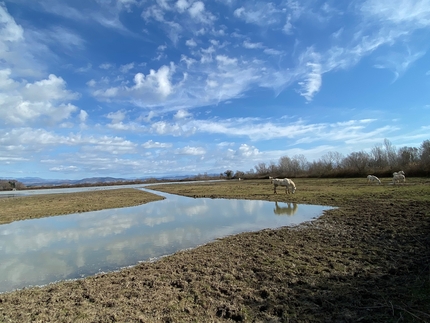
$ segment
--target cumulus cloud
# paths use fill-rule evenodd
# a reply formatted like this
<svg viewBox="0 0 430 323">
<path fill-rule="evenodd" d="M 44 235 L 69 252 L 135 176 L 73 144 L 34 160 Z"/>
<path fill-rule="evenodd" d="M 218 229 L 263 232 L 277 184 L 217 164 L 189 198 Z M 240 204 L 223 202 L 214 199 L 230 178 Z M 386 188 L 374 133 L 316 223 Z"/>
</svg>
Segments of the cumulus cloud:
<svg viewBox="0 0 430 323">
<path fill-rule="evenodd" d="M 36 123 L 42 119 L 48 122 L 59 122 L 63 120 L 68 119 L 73 112 L 77 111 L 77 107 L 64 101 L 79 99 L 79 95 L 66 89 L 66 83 L 63 79 L 52 74 L 46 79 L 31 83 L 23 81 L 19 83 L 10 78 L 11 70 L 2 70 L 0 73 L 0 90 L 4 91 L 3 98 L 0 102 L 0 119 L 6 124 L 23 125 L 29 123 Z"/>
<path fill-rule="evenodd" d="M 173 63 L 169 66 L 163 65 L 157 71 L 153 69 L 146 75 L 140 72 L 135 74 L 133 82 L 134 82 L 134 86 L 125 86 L 112 87 L 105 89 L 98 89 L 93 92 L 94 96 L 101 99 L 111 99 L 116 98 L 120 99 L 125 97 L 147 102 L 147 105 L 156 104 L 161 100 L 165 100 L 174 90 L 171 79 L 175 71 L 175 66 Z"/>
<path fill-rule="evenodd" d="M 80 110 L 79 117 L 79 119 L 81 123 L 85 123 L 87 121 L 88 117 L 88 113 L 84 110 Z"/>
<path fill-rule="evenodd" d="M 208 24 L 212 24 L 212 23 L 215 19 L 215 18 L 211 13 L 206 11 L 205 8 L 205 4 L 201 1 L 195 1 L 188 9 L 188 11 L 191 17 L 197 21 L 201 23 Z"/>
<path fill-rule="evenodd" d="M 175 5 L 177 8 L 179 12 L 183 12 L 188 8 L 189 8 L 190 5 L 187 0 L 178 0 Z"/>
<path fill-rule="evenodd" d="M 194 47 L 198 45 L 197 44 L 195 40 L 194 39 L 190 39 L 186 41 L 186 45 L 190 47 Z"/>
<path fill-rule="evenodd" d="M 24 39 L 24 31 L 22 27 L 18 25 L 12 17 L 8 13 L 4 3 L 0 3 L 0 39 L 3 41 L 14 42 L 19 41 Z"/>
<path fill-rule="evenodd" d="M 112 123 L 118 123 L 124 120 L 126 116 L 126 112 L 123 110 L 119 111 L 113 112 L 108 113 L 107 118 L 111 119 L 112 121 Z"/>
<path fill-rule="evenodd" d="M 188 112 L 188 111 L 184 109 L 180 109 L 180 111 L 179 109 L 175 115 L 174 114 L 174 119 L 180 120 L 181 119 L 185 119 L 192 116 L 193 115 Z"/>
</svg>

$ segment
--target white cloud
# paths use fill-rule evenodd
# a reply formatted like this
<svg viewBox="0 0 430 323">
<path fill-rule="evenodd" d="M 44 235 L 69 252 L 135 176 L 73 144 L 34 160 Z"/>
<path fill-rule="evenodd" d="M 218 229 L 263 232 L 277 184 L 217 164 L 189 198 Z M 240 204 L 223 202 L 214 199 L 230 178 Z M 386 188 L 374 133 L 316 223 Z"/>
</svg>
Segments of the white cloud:
<svg viewBox="0 0 430 323">
<path fill-rule="evenodd" d="M 240 156 L 242 159 L 242 157 L 247 158 L 252 158 L 261 156 L 261 152 L 256 148 L 252 146 L 250 146 L 246 144 L 241 144 L 241 145 L 237 151 L 236 154 Z"/>
<path fill-rule="evenodd" d="M 183 12 L 187 9 L 188 9 L 190 5 L 187 0 L 178 0 L 175 5 L 177 8 L 179 12 Z"/>
<path fill-rule="evenodd" d="M 265 48 L 267 49 L 264 49 L 264 53 L 269 55 L 278 56 L 282 55 L 285 53 L 282 51 L 269 48 Z"/>
<path fill-rule="evenodd" d="M 220 64 L 221 65 L 237 65 L 238 60 L 235 58 L 230 58 L 224 55 L 218 55 L 217 54 L 216 59 Z"/>
<path fill-rule="evenodd" d="M 190 47 L 194 47 L 198 45 L 197 44 L 194 39 L 190 39 L 186 41 L 186 45 Z"/>
<path fill-rule="evenodd" d="M 241 7 L 235 10 L 234 13 L 235 16 L 244 20 L 248 23 L 257 24 L 255 25 L 265 26 L 279 23 L 280 19 L 283 14 L 281 9 L 276 8 L 273 3 L 258 2 L 256 3 L 247 3 L 246 7 Z"/>
<path fill-rule="evenodd" d="M 312 63 L 308 62 L 307 65 L 309 69 L 309 71 L 304 81 L 300 81 L 298 84 L 302 87 L 303 91 L 300 91 L 300 95 L 305 96 L 306 100 L 311 101 L 313 97 L 320 89 L 322 83 L 321 66 L 320 64 L 316 63 Z"/>
<path fill-rule="evenodd" d="M 204 155 L 206 152 L 204 148 L 200 147 L 196 147 L 186 146 L 186 147 L 178 149 L 175 150 L 175 154 L 182 155 L 193 155 L 195 156 L 200 155 Z"/>
<path fill-rule="evenodd" d="M 11 70 L 2 70 L 0 73 L 0 90 L 8 90 L 0 95 L 0 120 L 7 124 L 9 123 L 17 125 L 22 125 L 28 123 L 35 123 L 44 119 L 50 122 L 59 122 L 70 117 L 71 113 L 76 111 L 77 107 L 63 101 L 79 99 L 79 95 L 66 89 L 66 84 L 63 79 L 52 74 L 46 79 L 32 83 L 23 82 L 19 83 L 10 78 Z"/>
<path fill-rule="evenodd" d="M 152 140 L 150 140 L 142 144 L 142 147 L 147 149 L 154 148 L 168 148 L 172 147 L 172 144 L 170 143 L 161 143 L 157 141 L 155 142 Z"/>
<path fill-rule="evenodd" d="M 165 66 L 160 67 L 158 71 L 151 69 L 149 74 L 137 73 L 134 77 L 134 85 L 130 87 L 126 86 L 112 87 L 105 89 L 98 89 L 93 92 L 94 96 L 101 99 L 111 99 L 115 98 L 120 99 L 125 97 L 131 101 L 136 100 L 137 105 L 139 101 L 149 105 L 156 104 L 165 99 L 175 90 L 171 82 L 171 78 L 175 71 L 175 66 L 173 63 L 169 66 L 163 65 Z"/>
<path fill-rule="evenodd" d="M 162 66 L 158 71 L 150 70 L 150 74 L 146 76 L 142 73 L 137 73 L 134 78 L 135 86 L 132 88 L 136 90 L 143 89 L 153 89 L 164 97 L 168 96 L 172 90 L 172 86 L 170 81 L 171 75 L 174 71 L 174 66 L 173 63 L 170 67 L 166 66 Z"/>
<path fill-rule="evenodd" d="M 102 63 L 104 64 L 100 64 L 99 67 L 100 68 L 106 70 L 110 69 L 111 67 L 112 69 L 112 64 L 106 63 Z"/>
<path fill-rule="evenodd" d="M 192 116 L 193 115 L 188 112 L 188 111 L 184 109 L 180 109 L 180 111 L 179 109 L 175 115 L 174 114 L 174 119 L 178 120 L 183 119 L 185 119 Z"/>
<path fill-rule="evenodd" d="M 57 75 L 50 74 L 48 78 L 43 80 L 25 84 L 25 85 L 22 91 L 24 99 L 29 99 L 33 101 L 39 101 L 62 100 L 72 100 L 76 99 L 80 96 L 76 93 L 71 92 L 65 89 L 67 83 L 60 77 L 55 76 Z"/>
<path fill-rule="evenodd" d="M 205 6 L 203 2 L 201 1 L 195 1 L 188 9 L 188 11 L 191 17 L 197 21 L 206 24 L 212 24 L 212 23 L 215 19 L 215 17 L 210 13 L 206 11 L 205 10 Z"/>
<path fill-rule="evenodd" d="M 257 43 L 253 43 L 249 41 L 248 42 L 247 40 L 243 42 L 243 47 L 249 49 L 257 49 L 264 48 L 263 44 L 261 42 Z"/>
<path fill-rule="evenodd" d="M 0 38 L 2 41 L 15 42 L 23 40 L 24 38 L 23 34 L 24 34 L 23 28 L 17 24 L 13 18 L 8 13 L 4 3 L 0 3 Z"/>
<path fill-rule="evenodd" d="M 76 55 L 76 52 L 85 48 L 85 40 L 81 36 L 74 32 L 61 26 L 54 26 L 49 29 L 45 30 L 37 30 L 25 31 L 28 33 L 28 37 L 34 40 L 32 41 L 45 43 L 50 45 L 56 47 L 60 45 L 65 49 L 69 55 Z"/>
<path fill-rule="evenodd" d="M 402 76 L 413 63 L 425 55 L 425 51 L 420 51 L 415 53 L 411 53 L 409 49 L 407 54 L 399 53 L 392 53 L 380 58 L 378 64 L 375 65 L 375 67 L 380 68 L 385 68 L 393 71 L 395 75 L 394 82 L 398 77 Z"/>
<path fill-rule="evenodd" d="M 287 20 L 282 29 L 283 32 L 287 35 L 291 35 L 292 33 L 293 26 L 291 22 L 291 18 L 292 17 L 288 16 Z"/>
<path fill-rule="evenodd" d="M 430 26 L 430 8 L 428 0 L 416 0 L 412 1 L 408 0 L 395 0 L 391 1 L 383 0 L 369 0 L 364 2 L 361 8 L 364 16 L 372 16 L 377 19 L 381 19 L 394 24 L 399 25 L 407 23 L 414 25 L 419 28 L 419 27 Z"/>
<path fill-rule="evenodd" d="M 87 121 L 88 117 L 88 113 L 84 110 L 80 110 L 79 117 L 79 119 L 81 123 L 85 123 Z"/>
<path fill-rule="evenodd" d="M 126 116 L 126 112 L 122 110 L 120 111 L 112 112 L 108 113 L 107 118 L 111 119 L 112 121 L 112 123 L 118 123 L 122 121 L 123 121 Z"/>
<path fill-rule="evenodd" d="M 49 168 L 50 171 L 59 172 L 63 172 L 67 173 L 74 172 L 78 172 L 79 170 L 79 168 L 75 166 L 67 166 L 62 165 L 58 166 Z"/>
<path fill-rule="evenodd" d="M 151 129 L 156 133 L 161 135 L 170 134 L 176 136 L 182 133 L 182 130 L 180 126 L 176 124 L 170 124 L 166 122 L 162 121 L 158 121 L 160 122 L 156 122 L 151 125 Z"/>
<path fill-rule="evenodd" d="M 120 70 L 121 73 L 127 73 L 134 68 L 134 64 L 133 62 L 128 64 L 122 65 L 121 65 L 119 70 Z"/>
</svg>

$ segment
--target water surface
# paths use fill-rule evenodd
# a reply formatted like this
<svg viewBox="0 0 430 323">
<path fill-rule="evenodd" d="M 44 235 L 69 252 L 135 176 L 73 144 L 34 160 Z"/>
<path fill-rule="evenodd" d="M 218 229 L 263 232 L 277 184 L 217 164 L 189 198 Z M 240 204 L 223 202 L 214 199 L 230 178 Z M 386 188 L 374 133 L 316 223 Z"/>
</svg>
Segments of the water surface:
<svg viewBox="0 0 430 323">
<path fill-rule="evenodd" d="M 321 215 L 323 210 L 331 208 L 326 206 L 303 205 L 262 201 L 225 199 L 195 199 L 155 191 L 167 199 L 138 206 L 19 221 L 0 226 L 0 293 L 34 285 L 42 285 L 56 281 L 80 278 L 102 272 L 108 272 L 173 253 L 179 250 L 196 247 L 222 237 L 238 233 L 297 224 L 310 220 Z"/>
</svg>

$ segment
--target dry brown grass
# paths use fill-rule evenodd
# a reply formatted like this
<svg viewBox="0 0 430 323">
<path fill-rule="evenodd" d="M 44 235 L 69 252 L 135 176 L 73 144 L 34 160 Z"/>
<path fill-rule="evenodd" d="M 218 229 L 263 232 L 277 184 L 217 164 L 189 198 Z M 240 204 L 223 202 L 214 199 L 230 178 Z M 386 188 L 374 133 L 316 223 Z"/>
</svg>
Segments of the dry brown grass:
<svg viewBox="0 0 430 323">
<path fill-rule="evenodd" d="M 93 211 L 105 209 L 134 206 L 162 199 L 163 197 L 136 189 L 111 189 L 107 190 L 102 190 L 74 193 L 66 193 L 39 195 L 0 199 L 0 224 L 9 223 L 13 221 L 67 214 Z"/>
</svg>

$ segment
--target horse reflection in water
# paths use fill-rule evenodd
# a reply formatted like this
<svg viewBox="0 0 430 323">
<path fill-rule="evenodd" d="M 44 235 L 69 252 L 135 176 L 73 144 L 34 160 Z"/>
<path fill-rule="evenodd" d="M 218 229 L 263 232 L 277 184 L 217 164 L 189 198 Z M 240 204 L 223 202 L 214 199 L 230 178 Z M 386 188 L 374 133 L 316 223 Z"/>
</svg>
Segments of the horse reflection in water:
<svg viewBox="0 0 430 323">
<path fill-rule="evenodd" d="M 298 204 L 296 203 L 284 203 L 288 206 L 282 206 L 282 207 L 278 205 L 278 202 L 275 202 L 275 206 L 274 213 L 278 215 L 287 215 L 292 216 L 296 213 L 298 208 Z"/>
</svg>

